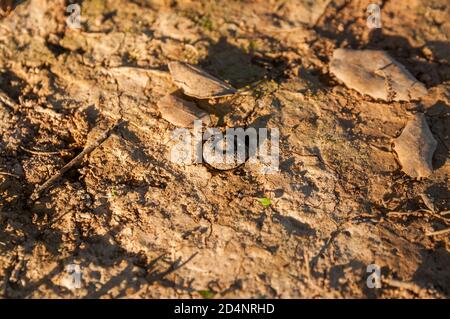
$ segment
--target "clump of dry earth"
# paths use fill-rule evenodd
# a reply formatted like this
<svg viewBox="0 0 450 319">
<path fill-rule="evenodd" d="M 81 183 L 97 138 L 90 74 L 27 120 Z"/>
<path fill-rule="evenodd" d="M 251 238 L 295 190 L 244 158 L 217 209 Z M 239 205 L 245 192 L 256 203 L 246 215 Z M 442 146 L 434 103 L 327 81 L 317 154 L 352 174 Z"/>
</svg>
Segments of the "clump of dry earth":
<svg viewBox="0 0 450 319">
<path fill-rule="evenodd" d="M 30 0 L 24 1 L 0 21 L 0 139 L 0 292 L 3 297 L 201 298 L 208 297 L 296 298 L 343 297 L 371 298 L 446 297 L 450 295 L 448 212 L 450 208 L 449 173 L 450 122 L 449 101 L 449 4 L 445 0 L 382 1 L 382 29 L 372 30 L 366 26 L 368 1 L 269 1 L 265 0 L 227 1 L 156 1 L 82 0 L 81 31 L 68 28 L 66 24 L 68 1 Z M 247 164 L 223 172 L 202 164 L 180 166 L 170 161 L 170 143 L 175 126 L 163 119 L 157 102 L 177 90 L 167 66 L 176 61 L 199 66 L 214 77 L 247 94 L 235 94 L 214 99 L 184 99 L 210 115 L 211 125 L 224 129 L 230 127 L 278 128 L 280 132 L 280 168 L 276 174 L 260 174 L 260 166 Z M 337 49 L 382 50 L 425 87 L 426 93 L 402 100 L 388 94 L 385 101 L 347 85 L 329 69 L 334 53 Z M 415 178 L 405 174 L 392 144 L 417 114 L 422 114 L 436 144 L 427 177 Z M 111 135 L 35 201 L 30 200 L 32 193 L 117 121 L 122 122 Z M 380 265 L 382 273 L 382 289 L 369 289 L 366 284 L 368 264 Z M 70 263 L 82 266 L 82 286 L 77 289 L 69 289 L 66 268 Z"/>
</svg>

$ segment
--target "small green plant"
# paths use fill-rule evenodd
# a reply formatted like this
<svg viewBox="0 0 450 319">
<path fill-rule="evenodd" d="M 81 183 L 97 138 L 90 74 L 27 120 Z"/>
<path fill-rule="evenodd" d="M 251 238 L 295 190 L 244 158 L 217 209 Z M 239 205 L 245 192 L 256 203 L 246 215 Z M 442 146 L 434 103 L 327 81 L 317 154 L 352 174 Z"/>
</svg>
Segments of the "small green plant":
<svg viewBox="0 0 450 319">
<path fill-rule="evenodd" d="M 252 53 L 256 51 L 257 49 L 257 45 L 256 41 L 252 40 L 250 40 L 248 47 L 248 52 L 251 52 Z"/>
<path fill-rule="evenodd" d="M 191 11 L 187 11 L 184 15 L 191 20 L 200 27 L 209 31 L 213 31 L 214 27 L 214 23 L 210 15 L 208 14 L 202 14 L 195 12 Z"/>
<path fill-rule="evenodd" d="M 198 23 L 201 27 L 209 31 L 212 31 L 213 29 L 213 23 L 210 17 L 206 15 L 199 18 Z"/>
<path fill-rule="evenodd" d="M 126 52 L 125 58 L 126 58 L 128 62 L 133 63 L 137 62 L 139 60 L 140 56 L 140 55 L 139 51 L 135 50 L 131 50 L 131 51 Z"/>
<path fill-rule="evenodd" d="M 275 81 L 271 80 L 263 79 L 265 80 L 261 80 L 255 88 L 253 93 L 255 97 L 260 98 L 269 94 L 276 91 L 278 87 L 278 85 Z"/>
<path fill-rule="evenodd" d="M 261 204 L 265 207 L 269 207 L 271 204 L 271 200 L 268 198 L 262 197 L 264 198 L 260 198 L 259 200 Z"/>
<path fill-rule="evenodd" d="M 209 290 L 199 290 L 198 292 L 202 297 L 206 299 L 210 299 L 214 297 L 214 292 L 213 292 Z"/>
</svg>

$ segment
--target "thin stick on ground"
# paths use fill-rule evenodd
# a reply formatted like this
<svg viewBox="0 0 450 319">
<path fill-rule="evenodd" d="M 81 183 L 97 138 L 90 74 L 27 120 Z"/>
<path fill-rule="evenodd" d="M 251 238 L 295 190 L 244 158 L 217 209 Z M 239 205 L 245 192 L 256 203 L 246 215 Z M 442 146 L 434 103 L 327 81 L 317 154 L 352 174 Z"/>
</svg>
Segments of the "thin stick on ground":
<svg viewBox="0 0 450 319">
<path fill-rule="evenodd" d="M 389 279 L 387 278 L 383 280 L 383 282 L 392 287 L 402 289 L 408 290 L 418 294 L 423 290 L 415 284 L 410 282 L 404 282 L 392 279 Z"/>
<path fill-rule="evenodd" d="M 444 234 L 450 233 L 450 228 L 448 228 L 443 230 L 431 232 L 424 234 L 427 236 L 446 235 Z"/>
<path fill-rule="evenodd" d="M 20 179 L 20 176 L 17 175 L 12 173 L 4 172 L 0 171 L 0 175 L 15 177 L 15 178 Z"/>
<path fill-rule="evenodd" d="M 119 124 L 117 121 L 112 127 L 104 131 L 93 143 L 88 146 L 67 164 L 57 173 L 51 177 L 44 183 L 34 191 L 34 192 L 31 196 L 31 200 L 37 200 L 41 195 L 45 191 L 49 188 L 58 180 L 68 171 L 81 162 L 85 155 L 89 154 L 109 137 L 111 133 Z"/>
<path fill-rule="evenodd" d="M 57 155 L 66 152 L 70 151 L 70 149 L 66 149 L 58 151 L 42 151 L 29 149 L 22 146 L 19 146 L 22 150 L 31 154 L 36 155 L 44 156 Z"/>
<path fill-rule="evenodd" d="M 16 103 L 10 98 L 1 90 L 0 91 L 0 102 L 1 102 L 8 106 L 14 110 L 17 110 L 18 107 Z"/>
</svg>

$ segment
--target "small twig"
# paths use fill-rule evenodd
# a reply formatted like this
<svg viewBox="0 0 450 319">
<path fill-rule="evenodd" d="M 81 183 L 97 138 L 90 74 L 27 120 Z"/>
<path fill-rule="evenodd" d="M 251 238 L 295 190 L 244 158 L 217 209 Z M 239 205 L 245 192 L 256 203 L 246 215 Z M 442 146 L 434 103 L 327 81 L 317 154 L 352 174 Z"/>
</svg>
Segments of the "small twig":
<svg viewBox="0 0 450 319">
<path fill-rule="evenodd" d="M 90 153 L 102 143 L 109 137 L 111 132 L 120 124 L 117 121 L 113 126 L 102 133 L 92 144 L 88 146 L 67 164 L 56 174 L 49 178 L 46 182 L 36 189 L 34 193 L 31 196 L 31 200 L 37 200 L 43 192 L 52 186 L 55 182 L 61 178 L 64 173 L 68 171 L 81 162 L 84 156 Z"/>
<path fill-rule="evenodd" d="M 0 101 L 2 102 L 11 108 L 15 110 L 19 109 L 18 108 L 18 105 L 10 98 L 1 90 L 0 91 Z"/>
<path fill-rule="evenodd" d="M 419 293 L 423 290 L 415 284 L 413 283 L 408 282 L 404 282 L 392 279 L 386 279 L 388 278 L 385 279 L 382 281 L 390 286 L 401 289 L 409 290 L 417 294 L 421 294 Z"/>
<path fill-rule="evenodd" d="M 0 171 L 0 175 L 2 175 L 14 177 L 18 179 L 20 179 L 20 175 L 19 177 L 18 175 L 6 172 L 4 172 Z"/>
<path fill-rule="evenodd" d="M 403 212 L 399 212 L 395 211 L 389 212 L 387 214 L 388 217 L 393 217 L 412 216 L 422 216 L 423 214 L 427 214 L 448 224 L 450 221 L 446 218 L 444 218 L 445 214 L 444 215 L 442 214 L 440 215 L 437 213 L 428 209 L 420 209 L 416 211 Z"/>
<path fill-rule="evenodd" d="M 420 196 L 423 202 L 426 206 L 431 212 L 435 213 L 435 207 L 433 202 L 426 194 L 422 193 Z"/>
<path fill-rule="evenodd" d="M 388 217 L 395 216 L 399 217 L 400 216 L 418 216 L 423 215 L 418 211 L 408 212 L 404 212 L 390 211 L 392 212 L 388 212 L 387 215 Z"/>
<path fill-rule="evenodd" d="M 425 236 L 432 236 L 443 235 L 449 233 L 450 233 L 450 228 L 448 228 L 443 230 L 431 232 L 425 234 Z"/>
<path fill-rule="evenodd" d="M 259 80 L 249 84 L 249 85 L 246 86 L 237 90 L 236 91 L 236 96 L 243 95 L 249 95 L 253 94 L 253 90 L 254 90 L 262 83 L 268 80 L 264 78 L 264 79 Z"/>
<path fill-rule="evenodd" d="M 44 151 L 34 150 L 28 149 L 22 146 L 19 146 L 22 150 L 31 154 L 38 155 L 47 156 L 52 155 L 56 155 L 60 154 L 64 152 L 66 152 L 69 150 L 51 151 Z"/>
<path fill-rule="evenodd" d="M 37 112 L 42 113 L 55 118 L 62 119 L 63 117 L 63 115 L 51 109 L 42 107 L 41 106 L 37 106 L 34 108 Z"/>
</svg>

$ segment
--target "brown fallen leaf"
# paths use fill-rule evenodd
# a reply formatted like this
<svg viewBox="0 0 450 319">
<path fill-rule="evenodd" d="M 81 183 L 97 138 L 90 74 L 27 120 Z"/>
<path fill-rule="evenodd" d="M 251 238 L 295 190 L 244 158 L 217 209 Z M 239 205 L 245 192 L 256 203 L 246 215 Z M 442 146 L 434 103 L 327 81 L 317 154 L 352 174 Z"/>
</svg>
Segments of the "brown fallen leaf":
<svg viewBox="0 0 450 319">
<path fill-rule="evenodd" d="M 167 95 L 158 102 L 158 107 L 161 113 L 162 117 L 169 122 L 177 126 L 182 127 L 193 127 L 194 121 L 197 120 L 202 120 L 203 124 L 209 125 L 211 122 L 210 116 L 204 111 L 198 108 L 195 103 L 184 100 L 172 94 Z"/>
<path fill-rule="evenodd" d="M 168 66 L 174 82 L 177 86 L 183 90 L 186 95 L 200 99 L 216 98 L 236 94 L 236 90 L 228 84 L 216 78 L 199 68 L 182 62 L 171 62 Z"/>
<path fill-rule="evenodd" d="M 429 128 L 424 115 L 420 113 L 415 115 L 414 119 L 410 120 L 406 125 L 400 136 L 394 140 L 394 149 L 398 156 L 403 171 L 408 175 L 414 178 L 420 178 L 429 176 L 433 172 L 432 161 L 433 154 L 437 146 L 437 142 L 433 136 Z"/>
<path fill-rule="evenodd" d="M 405 101 L 416 100 L 427 94 L 426 86 L 420 82 L 402 65 L 394 59 L 385 51 L 373 50 L 362 50 L 336 49 L 333 54 L 333 58 L 330 65 L 330 71 L 348 87 L 357 91 L 362 94 L 366 94 L 376 99 L 381 99 L 387 101 Z"/>
</svg>

